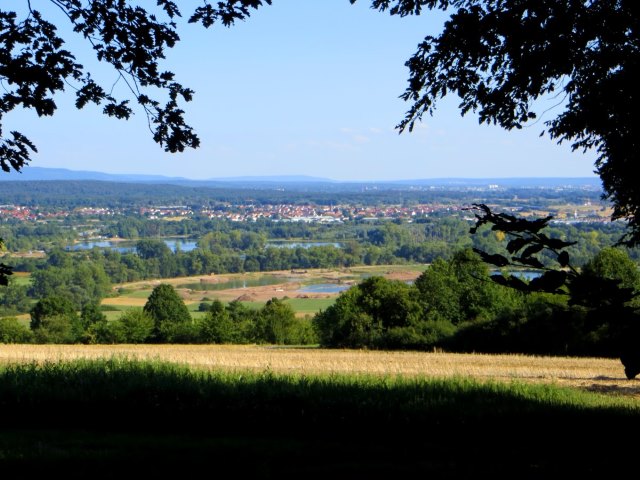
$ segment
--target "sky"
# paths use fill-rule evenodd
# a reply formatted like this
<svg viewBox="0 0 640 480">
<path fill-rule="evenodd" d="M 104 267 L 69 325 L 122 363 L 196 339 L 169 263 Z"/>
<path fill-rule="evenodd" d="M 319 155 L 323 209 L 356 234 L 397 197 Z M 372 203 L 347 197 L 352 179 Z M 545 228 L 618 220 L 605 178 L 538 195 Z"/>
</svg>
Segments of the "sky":
<svg viewBox="0 0 640 480">
<path fill-rule="evenodd" d="M 153 140 L 141 110 L 129 122 L 102 117 L 98 108 L 74 109 L 72 94 L 57 97 L 58 112 L 52 118 L 39 118 L 32 112 L 13 112 L 4 118 L 5 131 L 18 130 L 35 142 L 40 152 L 33 156 L 32 166 L 131 174 L 150 174 L 202 179 L 244 176 L 305 175 L 346 181 L 450 178 L 559 177 L 593 177 L 595 154 L 572 152 L 568 144 L 558 145 L 547 137 L 540 137 L 544 121 L 554 117 L 558 110 L 552 110 L 536 124 L 518 131 L 507 132 L 495 126 L 479 125 L 473 113 L 461 118 L 455 96 L 441 101 L 434 116 L 425 118 L 412 132 L 399 133 L 395 128 L 410 106 L 399 98 L 407 86 L 408 70 L 404 64 L 425 36 L 439 32 L 445 18 L 441 12 L 426 12 L 418 17 L 395 18 L 371 9 L 369 1 L 363 0 L 352 6 L 348 0 L 274 0 L 274 4 L 260 9 L 248 19 L 229 28 L 218 26 L 206 30 L 201 26 L 180 24 L 181 43 L 168 53 L 162 68 L 175 72 L 178 81 L 196 91 L 193 103 L 185 104 L 187 122 L 195 128 L 202 142 L 199 149 L 168 155 Z M 92 52 L 74 33 L 62 30 L 69 48 L 81 63 L 93 67 Z M 61 26 L 63 19 L 48 0 L 32 0 L 32 6 Z M 94 67 L 96 79 L 109 86 L 115 81 L 117 74 L 99 65 Z M 184 14 L 200 3 L 189 0 L 178 2 Z M 120 82 L 113 93 L 124 97 L 128 93 Z"/>
</svg>

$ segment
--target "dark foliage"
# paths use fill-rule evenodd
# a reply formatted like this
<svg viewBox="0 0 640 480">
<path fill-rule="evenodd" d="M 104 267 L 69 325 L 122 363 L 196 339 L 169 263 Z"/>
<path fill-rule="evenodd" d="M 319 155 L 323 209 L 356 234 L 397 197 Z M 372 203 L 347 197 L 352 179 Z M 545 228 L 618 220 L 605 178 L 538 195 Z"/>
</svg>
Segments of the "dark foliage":
<svg viewBox="0 0 640 480">
<path fill-rule="evenodd" d="M 34 110 L 40 116 L 52 116 L 56 110 L 55 95 L 70 86 L 76 91 L 75 106 L 80 109 L 91 103 L 103 106 L 103 114 L 120 119 L 127 119 L 134 113 L 130 103 L 135 101 L 146 115 L 154 140 L 169 152 L 181 152 L 187 147 L 197 148 L 200 140 L 187 123 L 179 103 L 192 101 L 194 91 L 175 81 L 175 73 L 161 69 L 160 61 L 165 58 L 165 51 L 174 47 L 179 40 L 176 21 L 182 16 L 176 3 L 168 0 L 158 0 L 155 7 L 144 7 L 121 0 L 50 0 L 51 5 L 62 11 L 76 32 L 82 35 L 91 46 L 98 61 L 108 64 L 130 91 L 129 98 L 117 98 L 112 94 L 113 88 L 100 85 L 91 74 L 65 46 L 65 41 L 54 24 L 46 20 L 45 15 L 28 2 L 24 14 L 10 10 L 0 10 L 0 77 L 6 89 L 0 98 L 0 168 L 7 172 L 12 169 L 19 170 L 29 161 L 30 153 L 37 151 L 35 145 L 22 133 L 14 131 L 3 137 L 1 121 L 6 114 L 19 107 Z M 261 0 L 228 0 L 196 8 L 189 19 L 189 23 L 202 23 L 206 28 L 218 22 L 226 26 L 249 16 L 251 10 L 263 5 Z M 269 5 L 272 0 L 263 0 Z"/>
<path fill-rule="evenodd" d="M 530 220 L 503 213 L 496 214 L 484 204 L 475 204 L 477 224 L 469 230 L 474 235 L 482 225 L 491 225 L 491 230 L 503 232 L 508 240 L 505 248 L 512 257 L 498 254 L 490 254 L 475 248 L 484 261 L 498 267 L 526 267 L 540 270 L 542 274 L 527 283 L 513 274 L 491 276 L 495 282 L 527 293 L 535 292 L 568 295 L 570 304 L 585 308 L 585 316 L 581 334 L 586 335 L 591 332 L 604 350 L 599 353 L 620 355 L 628 378 L 634 378 L 640 371 L 640 320 L 634 300 L 638 293 L 638 277 L 637 268 L 632 261 L 627 269 L 623 262 L 630 259 L 623 254 L 619 256 L 603 250 L 596 259 L 579 271 L 572 266 L 569 254 L 566 249 L 574 243 L 547 236 L 542 230 L 546 228 L 551 217 Z M 544 266 L 537 256 L 544 250 L 550 251 L 557 262 L 557 266 Z"/>
<path fill-rule="evenodd" d="M 608 1 L 575 0 L 559 2 L 555 0 L 527 0 L 491 2 L 484 0 L 373 0 L 372 7 L 395 15 L 419 15 L 423 9 L 441 9 L 453 12 L 439 36 L 427 36 L 407 63 L 410 70 L 409 86 L 401 97 L 413 104 L 398 128 L 411 130 L 424 114 L 433 114 L 438 100 L 450 94 L 460 96 L 460 113 L 476 112 L 480 123 L 496 124 L 508 130 L 517 129 L 543 116 L 536 101 L 542 98 L 556 98 L 557 116 L 545 122 L 551 139 L 571 142 L 574 150 L 595 149 L 598 153 L 595 169 L 602 179 L 606 197 L 612 200 L 615 208 L 613 218 L 629 219 L 629 231 L 624 241 L 634 245 L 640 243 L 640 192 L 634 179 L 640 135 L 633 119 L 640 103 L 637 89 L 640 54 L 640 4 L 632 0 Z"/>
</svg>

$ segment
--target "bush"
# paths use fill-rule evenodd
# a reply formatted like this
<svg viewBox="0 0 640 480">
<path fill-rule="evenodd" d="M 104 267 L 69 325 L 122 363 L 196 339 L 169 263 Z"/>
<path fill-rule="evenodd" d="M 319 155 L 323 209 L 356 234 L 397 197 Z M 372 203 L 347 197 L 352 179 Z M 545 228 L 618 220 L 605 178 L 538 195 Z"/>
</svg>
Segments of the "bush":
<svg viewBox="0 0 640 480">
<path fill-rule="evenodd" d="M 120 330 L 124 343 L 143 343 L 151 337 L 154 327 L 154 322 L 152 318 L 140 308 L 134 308 L 125 311 L 118 319 L 114 321 L 114 328 Z"/>
<path fill-rule="evenodd" d="M 79 321 L 78 317 L 72 318 L 62 315 L 54 315 L 43 318 L 37 328 L 33 330 L 36 343 L 50 343 L 59 344 L 76 343 L 80 338 L 78 325 Z"/>
<path fill-rule="evenodd" d="M 392 328 L 386 331 L 381 341 L 383 347 L 393 349 L 409 349 L 424 350 L 439 347 L 456 333 L 457 327 L 450 322 L 445 320 L 439 320 L 437 321 L 427 321 L 414 326 Z"/>
<path fill-rule="evenodd" d="M 5 318 L 0 318 L 0 343 L 8 344 L 9 343 L 31 343 L 33 340 L 33 334 L 29 328 L 14 317 L 9 317 Z"/>
</svg>

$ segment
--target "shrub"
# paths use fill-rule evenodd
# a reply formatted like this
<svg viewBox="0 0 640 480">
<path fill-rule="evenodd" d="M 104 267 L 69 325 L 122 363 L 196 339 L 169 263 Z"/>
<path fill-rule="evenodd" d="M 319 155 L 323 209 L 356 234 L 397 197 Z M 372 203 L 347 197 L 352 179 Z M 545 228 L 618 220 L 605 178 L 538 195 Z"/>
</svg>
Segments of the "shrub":
<svg viewBox="0 0 640 480">
<path fill-rule="evenodd" d="M 29 343 L 33 341 L 33 334 L 29 328 L 14 317 L 8 317 L 4 318 L 0 318 L 0 343 Z"/>
</svg>

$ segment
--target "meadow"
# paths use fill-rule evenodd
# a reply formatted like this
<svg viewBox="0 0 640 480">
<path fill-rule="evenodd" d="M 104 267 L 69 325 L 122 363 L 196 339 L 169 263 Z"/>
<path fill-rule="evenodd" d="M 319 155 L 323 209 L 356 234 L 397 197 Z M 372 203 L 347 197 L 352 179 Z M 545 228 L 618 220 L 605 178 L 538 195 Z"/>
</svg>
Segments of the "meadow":
<svg viewBox="0 0 640 480">
<path fill-rule="evenodd" d="M 636 458 L 636 444 L 622 439 L 627 432 L 633 434 L 640 425 L 640 380 L 626 381 L 619 359 L 329 349 L 252 345 L 0 345 L 0 466 L 3 472 L 29 477 L 59 473 L 72 478 L 112 478 L 117 475 L 234 475 L 267 478 L 398 476 L 542 478 L 552 476 L 607 477 L 626 473 L 628 459 Z M 412 267 L 271 273 L 284 281 L 262 286 L 217 290 L 177 288 L 194 315 L 200 302 L 218 298 L 223 301 L 239 299 L 256 308 L 272 296 L 287 299 L 301 317 L 333 303 L 337 294 L 300 297 L 291 294 L 302 285 L 325 282 L 346 284 L 376 274 L 407 281 L 420 274 L 421 267 Z M 128 307 L 143 305 L 154 284 L 223 283 L 232 278 L 252 279 L 255 274 L 172 279 L 115 286 L 114 296 L 104 300 L 112 317 Z"/>
<path fill-rule="evenodd" d="M 194 348 L 190 346 L 97 348 L 38 346 L 10 346 L 2 348 L 0 403 L 4 412 L 0 434 L 0 464 L 4 472 L 18 472 L 27 476 L 66 472 L 67 477 L 111 478 L 115 475 L 217 474 L 250 475 L 271 478 L 384 475 L 434 475 L 438 478 L 494 475 L 530 478 L 552 475 L 574 476 L 609 475 L 623 472 L 624 458 L 634 458 L 635 442 L 611 441 L 616 432 L 635 432 L 640 422 L 637 382 L 627 382 L 630 390 L 608 388 L 608 394 L 590 392 L 581 382 L 604 382 L 604 376 L 615 375 L 613 363 L 598 359 L 558 359 L 422 354 L 422 360 L 410 354 L 237 347 Z M 573 387 L 559 386 L 560 378 L 577 382 Z"/>
<path fill-rule="evenodd" d="M 477 381 L 513 382 L 548 384 L 628 396 L 640 399 L 640 381 L 626 381 L 620 360 L 615 359 L 597 358 L 547 357 L 520 355 L 460 354 L 401 351 L 388 351 L 249 345 L 30 345 L 3 345 L 0 349 L 0 364 L 62 362 L 78 360 L 105 360 L 112 359 L 169 362 L 187 366 L 191 368 L 232 372 L 259 372 L 270 371 L 278 374 L 374 376 L 386 377 L 471 378 Z"/>
</svg>

